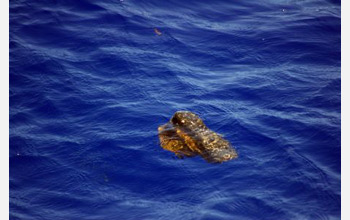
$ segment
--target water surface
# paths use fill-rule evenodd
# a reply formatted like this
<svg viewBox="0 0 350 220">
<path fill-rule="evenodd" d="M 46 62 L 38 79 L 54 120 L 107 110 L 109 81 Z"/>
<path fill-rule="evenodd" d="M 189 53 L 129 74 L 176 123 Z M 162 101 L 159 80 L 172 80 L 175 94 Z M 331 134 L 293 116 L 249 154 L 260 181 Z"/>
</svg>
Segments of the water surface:
<svg viewBox="0 0 350 220">
<path fill-rule="evenodd" d="M 242 220 L 259 219 L 340 219 L 340 81 L 340 1 L 313 0 L 297 1 L 217 1 L 213 3 L 198 1 L 50 1 L 10 1 L 10 219 L 238 219 Z M 159 146 L 157 127 L 166 122 L 177 110 L 188 110 L 197 113 L 211 129 L 221 134 L 236 147 L 239 159 L 217 165 L 209 164 L 199 157 L 181 160 Z"/>
</svg>

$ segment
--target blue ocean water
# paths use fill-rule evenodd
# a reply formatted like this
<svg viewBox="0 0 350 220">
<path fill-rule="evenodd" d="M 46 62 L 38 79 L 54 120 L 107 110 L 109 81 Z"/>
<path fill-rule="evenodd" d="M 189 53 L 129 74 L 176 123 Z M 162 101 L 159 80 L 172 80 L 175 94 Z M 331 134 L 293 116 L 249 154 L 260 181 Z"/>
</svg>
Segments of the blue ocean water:
<svg viewBox="0 0 350 220">
<path fill-rule="evenodd" d="M 10 219 L 238 219 L 242 220 L 259 219 L 340 219 L 340 177 L 340 105 L 340 1 L 314 0 L 214 1 L 151 1 L 135 0 L 94 1 L 90 0 L 76 1 L 32 1 L 12 0 L 10 4 L 10 153 L 9 157 Z M 165 123 L 177 110 L 188 110 L 197 113 L 211 129 L 225 136 L 237 149 L 240 158 L 221 164 L 208 164 L 201 157 L 178 159 L 160 147 L 156 127 Z"/>
</svg>

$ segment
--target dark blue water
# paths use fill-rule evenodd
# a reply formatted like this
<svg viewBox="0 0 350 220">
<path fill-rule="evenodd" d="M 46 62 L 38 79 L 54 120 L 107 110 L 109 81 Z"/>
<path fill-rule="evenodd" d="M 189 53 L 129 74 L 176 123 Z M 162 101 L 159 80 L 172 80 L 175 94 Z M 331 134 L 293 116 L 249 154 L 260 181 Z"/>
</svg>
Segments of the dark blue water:
<svg viewBox="0 0 350 220">
<path fill-rule="evenodd" d="M 10 219 L 224 219 L 257 220 L 322 219 L 340 219 L 340 122 L 340 1 L 313 0 L 297 1 L 216 1 L 210 4 L 204 1 L 91 1 L 19 1 L 10 1 L 10 183 Z M 167 121 L 177 110 L 188 110 L 199 114 L 209 128 L 225 136 L 237 149 L 240 158 L 221 164 L 209 164 L 199 157 L 180 160 L 160 147 L 156 128 Z"/>
</svg>

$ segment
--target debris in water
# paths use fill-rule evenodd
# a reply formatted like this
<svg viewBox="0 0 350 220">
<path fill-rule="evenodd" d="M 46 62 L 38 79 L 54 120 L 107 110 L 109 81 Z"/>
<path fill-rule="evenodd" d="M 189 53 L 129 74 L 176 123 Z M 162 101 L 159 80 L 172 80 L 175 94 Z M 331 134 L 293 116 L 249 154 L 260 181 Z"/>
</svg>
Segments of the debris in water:
<svg viewBox="0 0 350 220">
<path fill-rule="evenodd" d="M 159 36 L 163 34 L 156 28 L 154 28 L 154 32 Z"/>
</svg>

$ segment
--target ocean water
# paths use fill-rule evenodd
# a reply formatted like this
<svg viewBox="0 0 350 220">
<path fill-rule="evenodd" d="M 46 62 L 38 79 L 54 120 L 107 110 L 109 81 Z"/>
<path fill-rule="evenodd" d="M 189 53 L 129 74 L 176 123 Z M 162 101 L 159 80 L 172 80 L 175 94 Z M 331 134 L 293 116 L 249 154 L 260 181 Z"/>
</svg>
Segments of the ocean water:
<svg viewBox="0 0 350 220">
<path fill-rule="evenodd" d="M 10 152 L 9 159 L 10 219 L 182 219 L 230 219 L 249 220 L 340 219 L 341 182 L 340 85 L 340 1 L 324 0 L 203 1 L 157 1 L 153 0 L 75 1 L 32 1 L 10 0 L 10 104 Z M 238 159 L 219 164 L 206 163 L 201 157 L 180 159 L 160 147 L 156 127 L 165 123 L 177 110 L 188 110 L 197 113 L 211 129 L 221 134 L 234 145 L 239 155 Z"/>
</svg>

